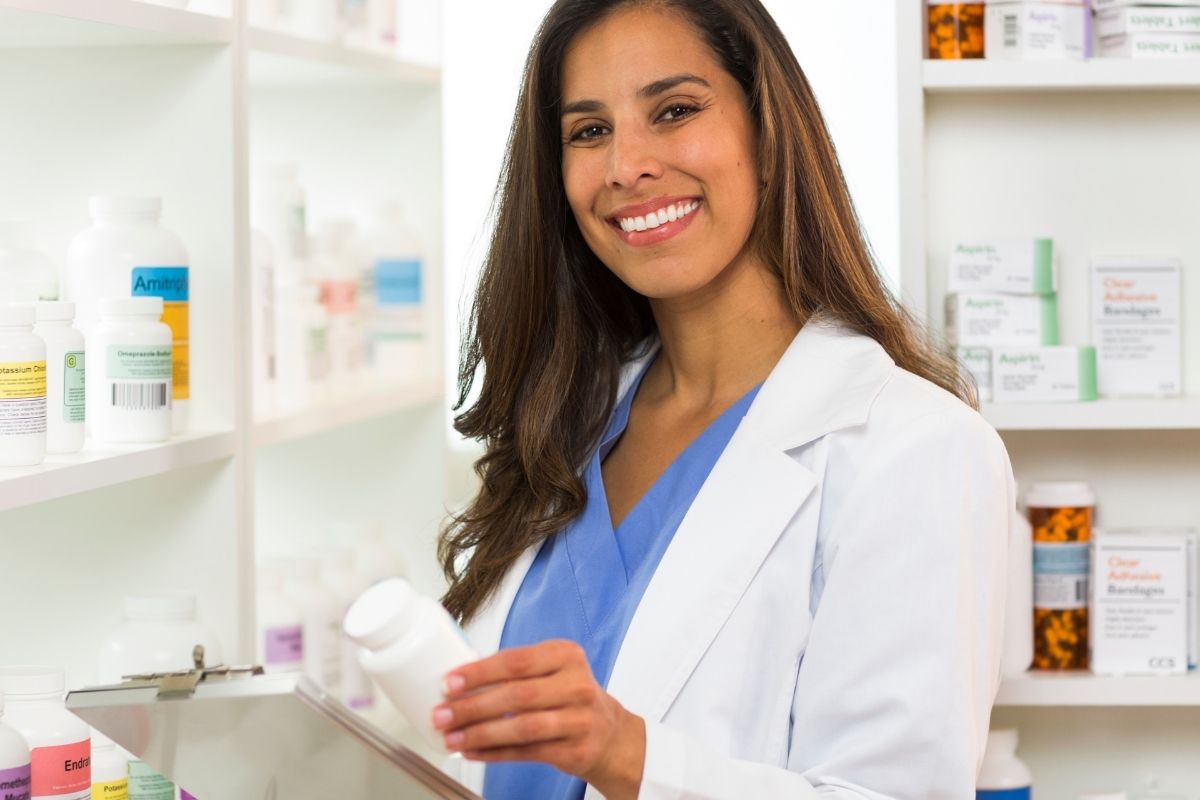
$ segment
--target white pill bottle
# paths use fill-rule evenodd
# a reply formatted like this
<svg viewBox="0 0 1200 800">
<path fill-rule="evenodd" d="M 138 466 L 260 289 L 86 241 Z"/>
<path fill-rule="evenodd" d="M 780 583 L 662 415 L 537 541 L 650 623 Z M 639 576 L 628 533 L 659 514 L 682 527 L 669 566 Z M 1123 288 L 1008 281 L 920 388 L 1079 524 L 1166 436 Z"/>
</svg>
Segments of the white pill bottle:
<svg viewBox="0 0 1200 800">
<path fill-rule="evenodd" d="M 45 343 L 46 350 L 47 410 L 47 453 L 53 454 L 78 452 L 84 444 L 85 410 L 85 366 L 84 337 L 73 325 L 75 310 L 74 304 L 69 302 L 49 301 L 37 303 L 35 332 Z"/>
<path fill-rule="evenodd" d="M 446 753 L 442 734 L 433 727 L 431 718 L 434 707 L 442 701 L 444 675 L 451 670 L 479 658 L 449 613 L 435 600 L 418 594 L 406 580 L 391 577 L 374 585 L 361 595 L 347 613 L 344 624 L 346 634 L 361 647 L 359 661 L 381 690 L 431 747 Z"/>
<path fill-rule="evenodd" d="M 50 798 L 54 800 L 89 800 L 91 796 L 90 726 L 64 708 L 65 676 L 61 669 L 19 666 L 0 668 L 0 689 L 6 694 L 4 721 L 24 737 L 31 750 L 31 799 Z"/>
<path fill-rule="evenodd" d="M 0 792 L 12 792 L 12 796 L 20 798 L 29 796 L 31 781 L 31 759 L 30 750 L 23 736 L 15 729 L 5 724 L 3 720 L 4 704 L 4 691 L 0 685 Z"/>
<path fill-rule="evenodd" d="M 0 304 L 0 467 L 37 465 L 43 461 L 46 453 L 46 345 L 33 331 L 35 315 L 33 306 Z"/>
<path fill-rule="evenodd" d="M 1014 729 L 996 729 L 989 732 L 984 758 L 977 781 L 976 800 L 1032 800 L 1032 776 L 1028 768 L 1016 755 L 1018 732 Z"/>
<path fill-rule="evenodd" d="M 166 442 L 171 436 L 172 336 L 170 328 L 160 321 L 164 301 L 158 297 L 108 298 L 101 304 L 101 319 L 87 339 L 86 361 L 91 367 L 87 383 L 87 416 L 92 436 L 98 441 L 120 443 Z"/>
</svg>

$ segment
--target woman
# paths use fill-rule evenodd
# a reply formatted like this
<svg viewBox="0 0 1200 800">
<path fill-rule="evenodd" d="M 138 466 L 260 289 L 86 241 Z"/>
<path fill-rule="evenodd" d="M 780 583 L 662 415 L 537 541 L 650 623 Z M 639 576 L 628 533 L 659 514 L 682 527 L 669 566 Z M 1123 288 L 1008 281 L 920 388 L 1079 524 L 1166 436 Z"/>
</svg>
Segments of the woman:
<svg viewBox="0 0 1200 800">
<path fill-rule="evenodd" d="M 545 18 L 528 61 L 498 200 L 498 221 L 477 296 L 460 384 L 460 404 L 478 378 L 479 398 L 457 419 L 460 432 L 485 440 L 479 495 L 442 535 L 441 556 L 451 587 L 443 600 L 487 658 L 452 671 L 433 721 L 466 759 L 464 780 L 489 798 L 739 798 L 810 797 L 960 799 L 972 796 L 997 681 L 1007 519 L 1014 501 L 1010 467 L 1000 440 L 971 407 L 973 396 L 951 361 L 930 347 L 878 280 L 812 92 L 781 33 L 757 0 L 558 0 Z"/>
</svg>

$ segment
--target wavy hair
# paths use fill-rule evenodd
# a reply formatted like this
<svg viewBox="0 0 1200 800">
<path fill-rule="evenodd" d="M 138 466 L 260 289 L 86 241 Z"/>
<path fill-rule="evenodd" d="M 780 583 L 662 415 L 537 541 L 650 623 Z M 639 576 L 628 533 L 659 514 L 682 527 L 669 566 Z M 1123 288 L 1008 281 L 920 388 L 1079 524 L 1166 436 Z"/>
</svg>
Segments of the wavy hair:
<svg viewBox="0 0 1200 800">
<path fill-rule="evenodd" d="M 811 88 L 784 35 L 759 0 L 558 0 L 545 16 L 529 53 L 495 200 L 495 225 L 462 346 L 456 429 L 465 436 L 483 440 L 485 453 L 474 465 L 482 487 L 466 509 L 452 517 L 439 538 L 439 559 L 450 586 L 442 602 L 453 615 L 466 622 L 478 612 L 521 553 L 561 530 L 583 510 L 587 496 L 579 471 L 599 439 L 614 405 L 621 367 L 655 329 L 648 300 L 629 289 L 591 252 L 580 233 L 564 192 L 560 130 L 561 66 L 574 39 L 619 8 L 645 4 L 674 9 L 691 22 L 726 71 L 740 84 L 757 127 L 759 171 L 765 179 L 750 243 L 780 279 L 788 303 L 801 323 L 818 312 L 878 341 L 900 367 L 926 378 L 975 406 L 974 387 L 885 288 L 855 213 L 835 151 Z M 463 410 L 478 381 L 478 398 Z"/>
</svg>

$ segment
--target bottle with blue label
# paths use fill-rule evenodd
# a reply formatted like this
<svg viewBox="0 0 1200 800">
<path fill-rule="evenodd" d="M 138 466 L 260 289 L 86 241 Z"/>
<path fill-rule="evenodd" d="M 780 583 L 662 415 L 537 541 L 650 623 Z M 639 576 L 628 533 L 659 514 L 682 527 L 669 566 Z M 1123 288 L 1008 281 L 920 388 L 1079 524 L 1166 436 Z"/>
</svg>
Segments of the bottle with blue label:
<svg viewBox="0 0 1200 800">
<path fill-rule="evenodd" d="M 984 758 L 977 781 L 976 800 L 1032 800 L 1032 777 L 1028 768 L 1016 755 L 1018 736 L 1016 729 L 997 729 L 989 732 Z"/>
<path fill-rule="evenodd" d="M 190 393 L 190 303 L 188 253 L 177 235 L 159 225 L 162 203 L 159 197 L 98 197 L 89 198 L 89 211 L 94 225 L 76 235 L 70 246 L 65 275 L 66 298 L 76 303 L 76 327 L 88 338 L 99 320 L 101 300 L 110 298 L 161 297 L 163 305 L 162 321 L 172 330 L 172 396 L 171 401 L 172 433 L 186 430 Z"/>
<path fill-rule="evenodd" d="M 428 374 L 429 368 L 427 348 L 428 338 L 427 325 L 424 246 L 409 225 L 399 204 L 391 203 L 382 209 L 368 238 L 372 259 L 371 275 L 363 281 L 368 284 L 370 352 L 373 366 L 387 380 L 397 382 L 418 382 Z"/>
</svg>

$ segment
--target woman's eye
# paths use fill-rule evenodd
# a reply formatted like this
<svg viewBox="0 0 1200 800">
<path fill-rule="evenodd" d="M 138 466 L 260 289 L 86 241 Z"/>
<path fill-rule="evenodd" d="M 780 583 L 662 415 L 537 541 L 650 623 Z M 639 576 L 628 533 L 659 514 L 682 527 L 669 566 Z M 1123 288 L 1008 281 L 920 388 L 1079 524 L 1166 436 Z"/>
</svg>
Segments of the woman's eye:
<svg viewBox="0 0 1200 800">
<path fill-rule="evenodd" d="M 698 109 L 693 106 L 685 104 L 675 104 L 665 108 L 659 118 L 668 121 L 677 121 L 687 117 L 695 113 Z"/>
<path fill-rule="evenodd" d="M 588 125 L 578 130 L 570 136 L 570 141 L 587 141 L 595 139 L 603 135 L 607 130 L 604 126 L 598 125 Z"/>
</svg>

